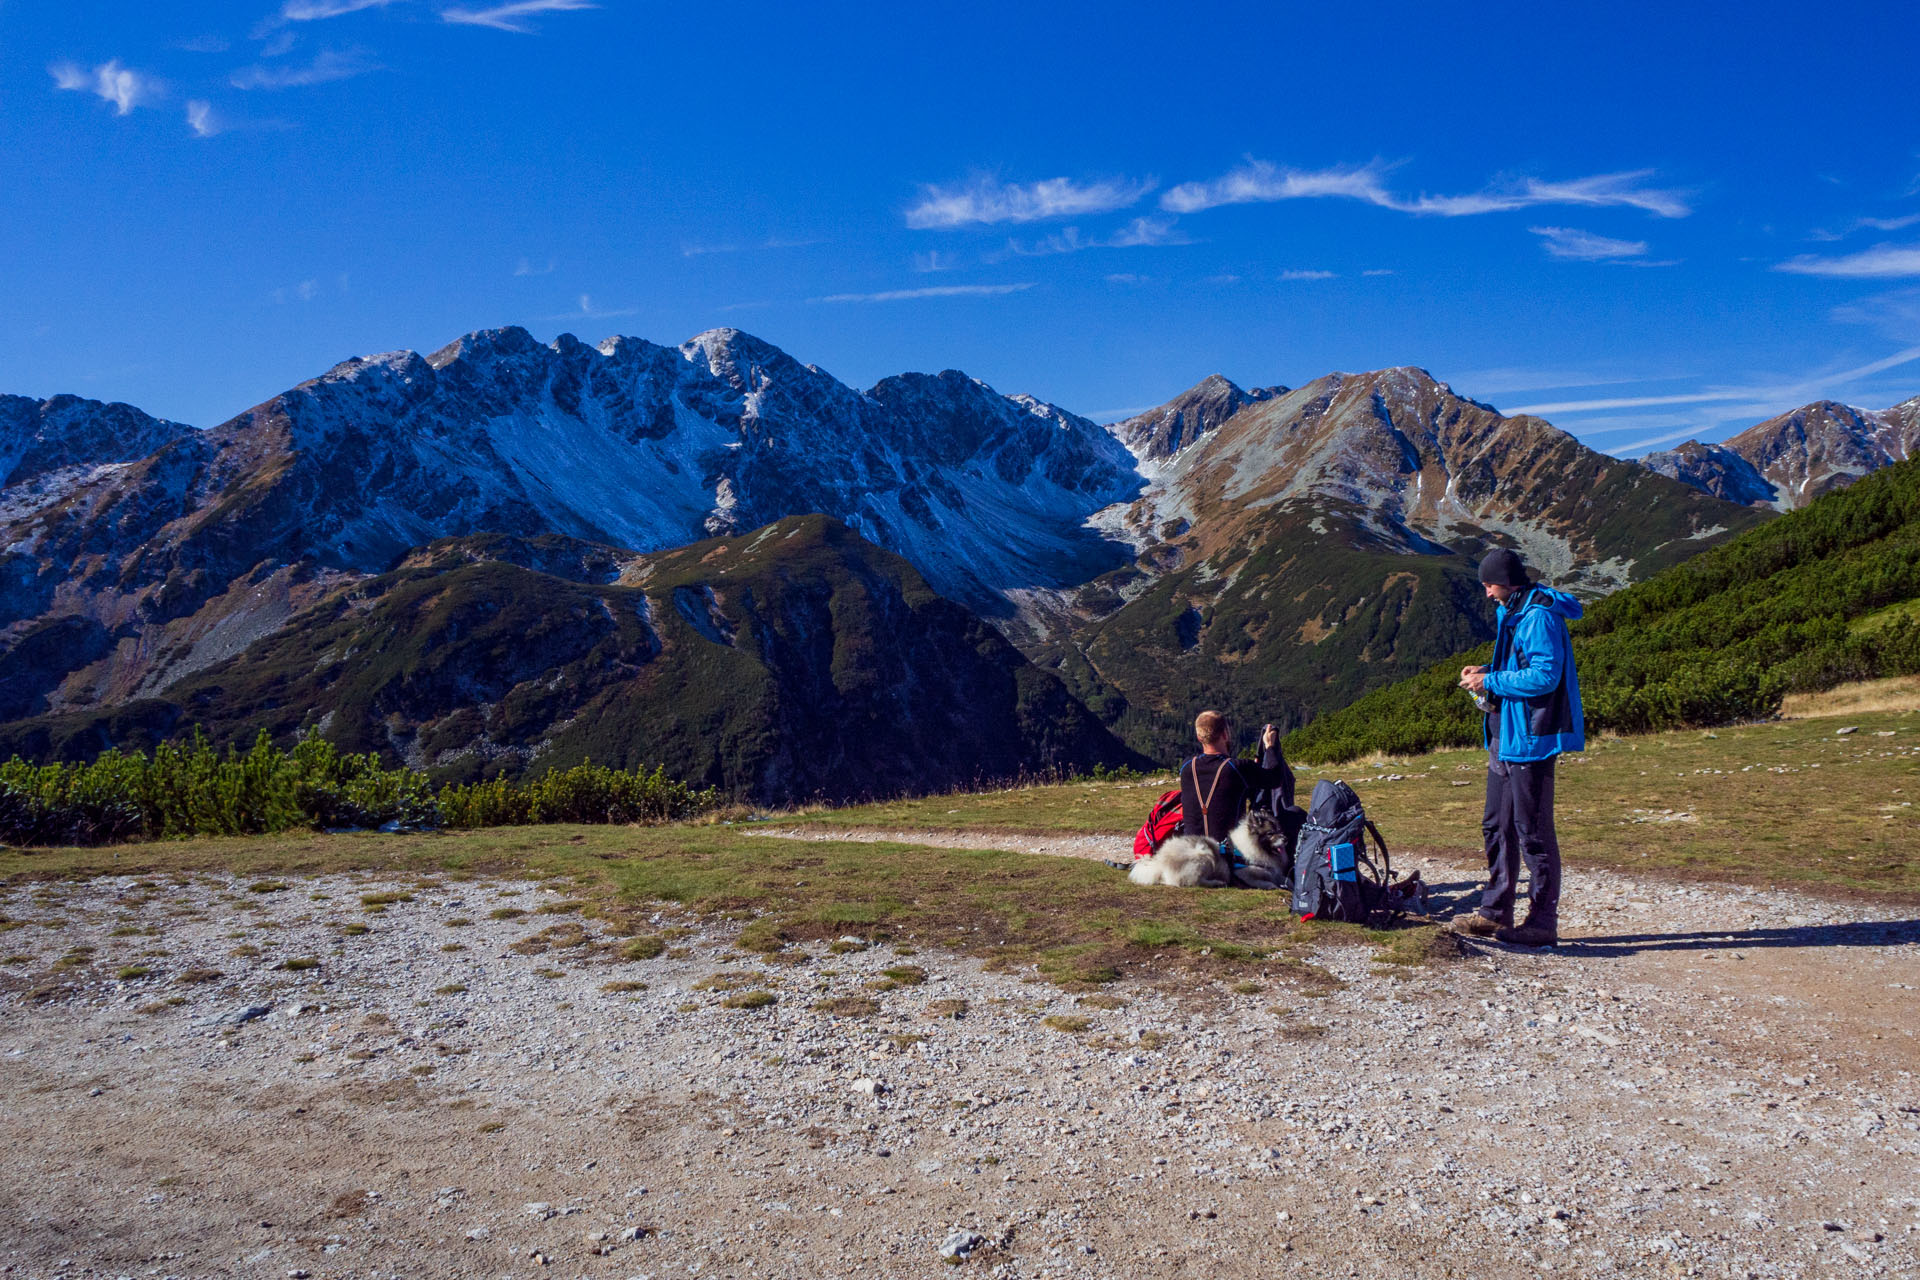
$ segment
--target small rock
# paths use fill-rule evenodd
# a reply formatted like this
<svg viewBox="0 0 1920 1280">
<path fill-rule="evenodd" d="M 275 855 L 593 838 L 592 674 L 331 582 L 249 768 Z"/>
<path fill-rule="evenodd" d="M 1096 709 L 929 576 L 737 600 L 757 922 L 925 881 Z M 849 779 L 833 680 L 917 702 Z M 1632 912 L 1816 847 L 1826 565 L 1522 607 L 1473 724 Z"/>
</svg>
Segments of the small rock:
<svg viewBox="0 0 1920 1280">
<path fill-rule="evenodd" d="M 631 1226 L 624 1229 L 620 1235 L 620 1240 L 628 1242 L 637 1241 L 645 1237 L 648 1229 L 636 1226 Z"/>
<path fill-rule="evenodd" d="M 939 1253 L 941 1257 L 965 1260 L 973 1252 L 987 1243 L 984 1237 L 963 1229 L 957 1229 L 946 1236 L 939 1248 Z"/>
<path fill-rule="evenodd" d="M 1854 1239 L 1866 1243 L 1876 1243 L 1882 1241 L 1884 1237 L 1880 1232 L 1867 1228 L 1861 1228 L 1854 1233 Z"/>
<path fill-rule="evenodd" d="M 302 1268 L 295 1268 L 287 1270 L 286 1274 L 289 1280 L 308 1280 L 310 1272 Z"/>
<path fill-rule="evenodd" d="M 478 1242 L 490 1239 L 491 1234 L 489 1229 L 484 1226 L 468 1229 L 464 1237 L 469 1241 Z"/>
<path fill-rule="evenodd" d="M 1858 726 L 1846 726 L 1835 730 L 1836 736 L 1843 736 L 1852 734 L 1858 732 Z"/>
<path fill-rule="evenodd" d="M 240 1025 L 256 1019 L 268 1016 L 272 1011 L 269 1005 L 251 1005 L 234 1012 L 225 1021 L 230 1025 Z"/>
<path fill-rule="evenodd" d="M 524 1209 L 530 1215 L 544 1220 L 556 1216 L 556 1212 L 551 1204 L 546 1202 L 529 1202 L 524 1205 Z"/>
<path fill-rule="evenodd" d="M 95 1087 L 89 1090 L 88 1097 L 98 1097 L 104 1095 L 104 1089 L 100 1087 Z"/>
<path fill-rule="evenodd" d="M 850 1087 L 851 1091 L 871 1097 L 887 1091 L 885 1085 L 869 1076 L 854 1080 Z"/>
</svg>

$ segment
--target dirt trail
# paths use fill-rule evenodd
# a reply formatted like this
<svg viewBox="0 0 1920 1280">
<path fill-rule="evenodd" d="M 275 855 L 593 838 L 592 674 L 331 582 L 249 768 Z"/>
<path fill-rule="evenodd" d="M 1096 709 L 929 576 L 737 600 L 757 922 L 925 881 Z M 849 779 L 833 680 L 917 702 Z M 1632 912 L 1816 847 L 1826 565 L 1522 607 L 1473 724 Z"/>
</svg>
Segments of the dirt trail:
<svg viewBox="0 0 1920 1280">
<path fill-rule="evenodd" d="M 688 922 L 665 956 L 622 962 L 578 931 L 559 896 L 522 884 L 314 877 L 262 892 L 222 876 L 1 887 L 0 1002 L 0 1256 L 7 1276 L 927 1276 L 952 1274 L 939 1246 L 973 1244 L 963 1269 L 1000 1277 L 1911 1275 L 1920 1269 L 1920 1089 L 1915 1083 L 1920 927 L 1907 914 L 1774 891 L 1650 882 L 1575 868 L 1568 877 L 1565 945 L 1549 954 L 1472 943 L 1466 959 L 1394 975 L 1361 947 L 1327 947 L 1313 958 L 1340 982 L 1304 982 L 1281 964 L 1237 984 L 1076 995 L 951 954 L 808 950 L 772 959 L 735 952 L 728 926 Z M 1446 907 L 1472 888 L 1459 866 L 1417 857 Z M 1115 847 L 1050 838 L 1014 844 L 1099 858 Z M 727 1008 L 735 985 L 776 996 L 762 1008 Z M 356 898 L 381 891 L 411 896 L 365 916 Z"/>
</svg>

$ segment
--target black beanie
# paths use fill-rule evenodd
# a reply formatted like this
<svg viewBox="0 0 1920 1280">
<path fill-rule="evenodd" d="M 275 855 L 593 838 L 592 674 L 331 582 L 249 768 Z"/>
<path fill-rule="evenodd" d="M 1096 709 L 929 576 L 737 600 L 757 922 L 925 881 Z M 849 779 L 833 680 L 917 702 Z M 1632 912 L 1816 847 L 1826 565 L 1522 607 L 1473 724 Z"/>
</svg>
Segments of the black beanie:
<svg viewBox="0 0 1920 1280">
<path fill-rule="evenodd" d="M 1479 579 L 1482 584 L 1499 585 L 1517 588 L 1532 585 L 1521 558 L 1516 552 L 1506 548 L 1495 548 L 1487 553 L 1479 564 Z"/>
</svg>

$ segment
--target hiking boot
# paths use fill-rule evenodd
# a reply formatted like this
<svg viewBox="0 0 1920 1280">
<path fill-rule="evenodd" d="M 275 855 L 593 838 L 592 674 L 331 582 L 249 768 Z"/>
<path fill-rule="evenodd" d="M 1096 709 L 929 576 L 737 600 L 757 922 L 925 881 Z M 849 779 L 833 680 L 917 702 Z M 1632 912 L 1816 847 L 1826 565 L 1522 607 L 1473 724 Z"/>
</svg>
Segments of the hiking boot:
<svg viewBox="0 0 1920 1280">
<path fill-rule="evenodd" d="M 1494 937 L 1500 931 L 1510 927 L 1510 922 L 1504 923 L 1483 913 L 1476 911 L 1453 921 L 1454 932 L 1476 937 Z"/>
<path fill-rule="evenodd" d="M 1524 923 L 1522 925 L 1499 928 L 1493 934 L 1496 940 L 1511 945 L 1534 948 L 1554 947 L 1557 943 L 1557 929 Z"/>
</svg>

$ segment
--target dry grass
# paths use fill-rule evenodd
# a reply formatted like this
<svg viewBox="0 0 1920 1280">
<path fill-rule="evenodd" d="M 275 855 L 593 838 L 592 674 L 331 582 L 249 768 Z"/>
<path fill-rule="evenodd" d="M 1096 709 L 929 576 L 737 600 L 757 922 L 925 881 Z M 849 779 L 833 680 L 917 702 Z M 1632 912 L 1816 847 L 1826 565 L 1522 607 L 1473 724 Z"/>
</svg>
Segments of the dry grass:
<svg viewBox="0 0 1920 1280">
<path fill-rule="evenodd" d="M 1820 693 L 1790 695 L 1783 700 L 1781 716 L 1791 719 L 1845 716 L 1883 712 L 1907 712 L 1920 710 L 1920 676 L 1901 676 L 1843 685 Z"/>
</svg>

